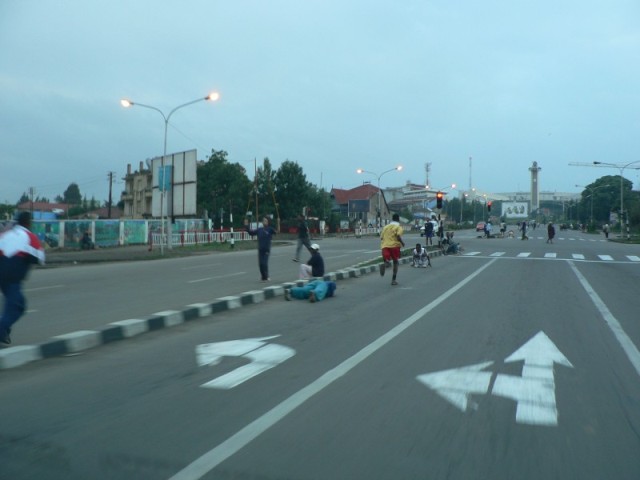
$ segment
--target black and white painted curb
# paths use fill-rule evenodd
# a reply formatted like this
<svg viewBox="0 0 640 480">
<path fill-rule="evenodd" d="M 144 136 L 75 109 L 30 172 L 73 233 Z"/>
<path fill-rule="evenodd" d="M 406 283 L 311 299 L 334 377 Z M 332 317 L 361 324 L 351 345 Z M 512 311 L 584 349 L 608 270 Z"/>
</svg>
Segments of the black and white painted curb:
<svg viewBox="0 0 640 480">
<path fill-rule="evenodd" d="M 210 303 L 200 303 L 188 305 L 181 311 L 176 310 L 157 312 L 146 318 L 140 319 L 129 319 L 113 322 L 97 330 L 82 330 L 54 337 L 41 344 L 18 346 L 0 349 L 0 370 L 18 367 L 37 360 L 76 353 L 113 342 L 137 336 L 141 334 L 180 325 L 195 320 L 249 305 L 258 304 L 272 298 L 284 295 L 285 289 L 306 284 L 309 280 L 299 280 L 266 287 L 260 290 L 247 291 L 235 296 L 227 296 L 216 299 Z M 326 274 L 323 280 L 336 281 L 357 278 L 368 273 L 377 272 L 380 264 L 365 265 L 371 261 Z M 400 264 L 410 263 L 411 257 L 400 258 Z M 442 255 L 440 251 L 429 252 L 431 257 Z"/>
</svg>

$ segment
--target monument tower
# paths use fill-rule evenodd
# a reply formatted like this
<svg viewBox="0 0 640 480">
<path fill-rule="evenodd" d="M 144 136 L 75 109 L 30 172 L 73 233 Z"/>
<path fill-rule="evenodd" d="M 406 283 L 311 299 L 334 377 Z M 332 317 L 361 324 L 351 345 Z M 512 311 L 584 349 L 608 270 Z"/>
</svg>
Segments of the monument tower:
<svg viewBox="0 0 640 480">
<path fill-rule="evenodd" d="M 531 173 L 531 208 L 532 214 L 534 211 L 537 217 L 539 206 L 539 191 L 538 172 L 542 169 L 538 166 L 537 161 L 534 161 L 532 165 L 529 169 Z"/>
</svg>

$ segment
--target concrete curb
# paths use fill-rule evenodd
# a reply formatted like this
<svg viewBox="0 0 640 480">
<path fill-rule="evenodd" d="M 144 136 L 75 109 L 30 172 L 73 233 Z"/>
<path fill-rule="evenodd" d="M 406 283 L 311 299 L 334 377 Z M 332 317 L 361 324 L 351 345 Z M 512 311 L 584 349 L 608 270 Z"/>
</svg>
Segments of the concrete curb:
<svg viewBox="0 0 640 480">
<path fill-rule="evenodd" d="M 181 311 L 161 311 L 142 319 L 128 319 L 110 323 L 98 330 L 82 330 L 54 337 L 42 344 L 19 346 L 0 349 L 0 370 L 18 367 L 34 361 L 60 356 L 73 354 L 113 342 L 131 338 L 149 332 L 172 327 L 194 320 L 250 305 L 258 304 L 270 299 L 284 295 L 285 289 L 306 284 L 309 280 L 299 280 L 266 287 L 260 290 L 253 290 L 241 293 L 236 296 L 227 296 L 216 299 L 209 303 L 200 303 L 188 305 Z M 347 280 L 378 271 L 380 263 L 369 265 L 369 261 L 351 267 L 326 274 L 323 279 L 327 281 Z M 407 264 L 412 260 L 406 256 L 400 259 L 400 264 Z M 430 257 L 441 256 L 440 250 L 429 252 Z"/>
</svg>

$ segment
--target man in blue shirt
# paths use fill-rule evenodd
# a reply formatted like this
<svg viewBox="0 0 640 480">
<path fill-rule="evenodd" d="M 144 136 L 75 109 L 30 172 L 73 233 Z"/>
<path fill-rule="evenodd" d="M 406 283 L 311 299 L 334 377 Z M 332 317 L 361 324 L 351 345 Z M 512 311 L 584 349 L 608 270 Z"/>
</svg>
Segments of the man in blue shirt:
<svg viewBox="0 0 640 480">
<path fill-rule="evenodd" d="M 245 221 L 245 225 L 248 233 L 252 236 L 257 236 L 258 246 L 258 252 L 259 266 L 261 277 L 261 281 L 265 282 L 270 280 L 268 268 L 268 262 L 270 253 L 272 236 L 276 234 L 276 232 L 269 224 L 269 219 L 265 216 L 262 221 L 262 225 L 253 230 L 249 227 L 247 218 Z"/>
</svg>

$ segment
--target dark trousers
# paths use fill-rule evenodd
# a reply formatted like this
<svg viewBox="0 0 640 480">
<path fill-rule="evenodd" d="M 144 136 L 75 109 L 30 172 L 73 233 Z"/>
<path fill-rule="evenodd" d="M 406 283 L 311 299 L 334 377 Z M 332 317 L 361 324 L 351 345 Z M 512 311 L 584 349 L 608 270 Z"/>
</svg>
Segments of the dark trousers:
<svg viewBox="0 0 640 480">
<path fill-rule="evenodd" d="M 266 250 L 259 249 L 258 252 L 259 267 L 262 280 L 268 280 L 269 278 L 268 263 L 270 251 Z"/>
<path fill-rule="evenodd" d="M 20 318 L 26 309 L 26 302 L 21 290 L 21 283 L 8 283 L 2 282 L 0 284 L 0 288 L 5 298 L 4 310 L 1 318 L 0 319 L 0 337 L 10 333 L 12 325 Z"/>
</svg>

